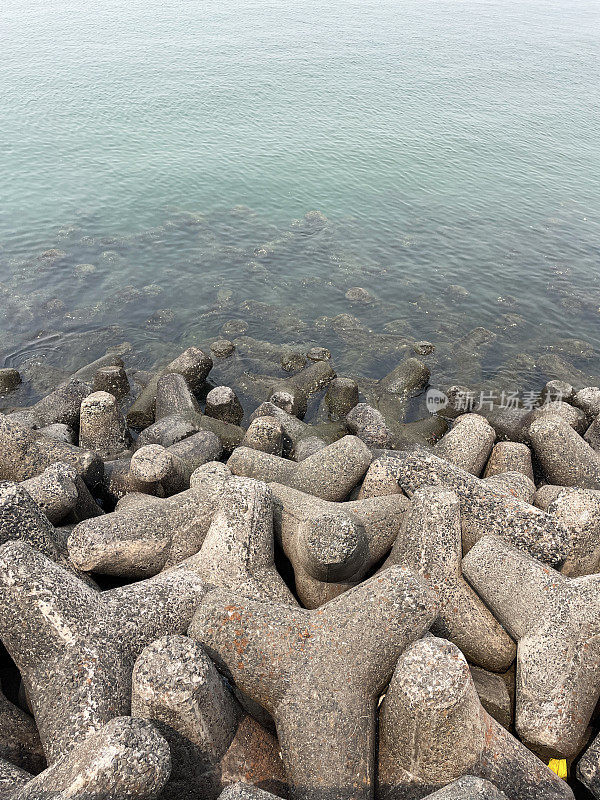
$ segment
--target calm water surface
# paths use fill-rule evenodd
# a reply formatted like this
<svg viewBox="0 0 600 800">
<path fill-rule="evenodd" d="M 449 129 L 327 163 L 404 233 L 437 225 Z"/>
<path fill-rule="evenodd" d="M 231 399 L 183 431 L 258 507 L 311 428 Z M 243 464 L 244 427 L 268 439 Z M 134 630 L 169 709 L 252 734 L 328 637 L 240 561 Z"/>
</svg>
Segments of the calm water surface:
<svg viewBox="0 0 600 800">
<path fill-rule="evenodd" d="M 29 395 L 124 340 L 132 343 L 135 363 L 147 368 L 189 345 L 240 332 L 273 343 L 329 346 L 339 369 L 375 376 L 397 363 L 413 340 L 430 339 L 438 349 L 430 359 L 434 380 L 534 388 L 550 376 L 597 383 L 600 340 L 600 2 L 594 0 L 334 0 L 330 2 L 105 0 L 99 7 L 85 0 L 3 0 L 0 17 L 0 359 L 30 375 Z M 240 344 L 237 356 L 215 378 L 233 380 L 245 370 L 275 374 L 276 362 Z M 367 303 L 345 297 L 351 287 L 363 287 Z"/>
</svg>

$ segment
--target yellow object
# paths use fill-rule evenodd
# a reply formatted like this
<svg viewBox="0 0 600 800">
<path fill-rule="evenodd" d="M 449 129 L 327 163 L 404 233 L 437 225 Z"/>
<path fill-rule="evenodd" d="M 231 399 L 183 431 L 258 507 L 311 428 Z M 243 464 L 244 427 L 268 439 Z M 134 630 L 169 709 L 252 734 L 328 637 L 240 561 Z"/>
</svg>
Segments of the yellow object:
<svg viewBox="0 0 600 800">
<path fill-rule="evenodd" d="M 566 759 L 551 759 L 548 765 L 551 770 L 561 779 L 566 780 L 567 778 L 567 763 Z"/>
</svg>

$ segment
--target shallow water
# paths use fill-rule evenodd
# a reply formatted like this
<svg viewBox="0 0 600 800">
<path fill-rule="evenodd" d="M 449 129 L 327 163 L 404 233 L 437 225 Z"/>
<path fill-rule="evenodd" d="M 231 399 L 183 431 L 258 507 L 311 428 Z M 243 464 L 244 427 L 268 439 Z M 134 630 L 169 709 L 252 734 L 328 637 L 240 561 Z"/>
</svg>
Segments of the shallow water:
<svg viewBox="0 0 600 800">
<path fill-rule="evenodd" d="M 16 399 L 29 400 L 58 377 L 103 354 L 108 346 L 131 341 L 137 367 L 161 363 L 191 343 L 209 344 L 230 320 L 244 320 L 248 335 L 269 342 L 329 346 L 339 371 L 378 376 L 409 352 L 412 340 L 433 341 L 432 382 L 528 389 L 556 376 L 580 383 L 598 382 L 600 218 L 600 4 L 595 0 L 491 0 L 283 2 L 106 0 L 99 9 L 84 0 L 4 0 L 0 14 L 0 358 L 36 377 Z M 216 379 L 236 381 L 244 370 L 276 374 L 277 361 L 242 345 L 235 360 L 216 371 Z M 345 298 L 351 287 L 367 289 L 367 303 Z"/>
</svg>

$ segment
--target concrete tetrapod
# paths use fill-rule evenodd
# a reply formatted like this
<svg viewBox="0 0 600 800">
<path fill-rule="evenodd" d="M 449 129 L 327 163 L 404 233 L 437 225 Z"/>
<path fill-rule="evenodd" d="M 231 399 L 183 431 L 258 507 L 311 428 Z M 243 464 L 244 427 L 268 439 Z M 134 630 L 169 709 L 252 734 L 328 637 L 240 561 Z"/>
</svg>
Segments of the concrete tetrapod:
<svg viewBox="0 0 600 800">
<path fill-rule="evenodd" d="M 391 487 L 394 482 L 410 496 L 418 489 L 427 486 L 443 486 L 456 492 L 460 502 L 463 550 L 467 551 L 483 536 L 489 533 L 496 534 L 540 560 L 553 566 L 562 563 L 570 551 L 570 539 L 568 529 L 554 516 L 547 514 L 523 501 L 498 493 L 484 481 L 434 455 L 423 452 L 414 452 L 380 459 L 372 467 L 377 474 L 378 484 L 384 486 L 383 493 L 391 493 L 384 481 Z M 373 483 L 368 473 L 364 480 L 373 488 Z"/>
<path fill-rule="evenodd" d="M 23 481 L 21 485 L 35 502 L 52 524 L 56 525 L 78 506 L 79 494 L 80 494 L 77 474 L 73 467 L 60 463 L 55 463 L 48 467 L 36 477 Z"/>
<path fill-rule="evenodd" d="M 6 795 L 2 795 L 3 800 L 110 800 L 153 800 L 159 796 L 169 776 L 171 762 L 168 744 L 150 722 L 125 716 L 113 719 L 97 731 L 93 732 L 68 754 L 63 756 L 46 770 Z"/>
<path fill-rule="evenodd" d="M 154 375 L 146 387 L 142 391 L 129 410 L 127 416 L 128 424 L 134 428 L 142 429 L 154 422 L 158 382 L 162 376 L 171 373 L 177 373 L 183 376 L 192 392 L 196 392 L 201 389 L 208 374 L 212 368 L 213 362 L 210 357 L 197 347 L 190 347 L 173 360 L 164 370 Z"/>
<path fill-rule="evenodd" d="M 35 723 L 32 717 L 20 708 L 9 701 L 0 690 L 0 758 L 5 759 L 20 768 L 29 772 L 38 773 L 46 765 L 39 736 Z"/>
<path fill-rule="evenodd" d="M 114 396 L 105 392 L 94 392 L 86 397 L 81 404 L 79 436 L 79 446 L 84 449 L 94 450 L 107 459 L 116 456 L 128 447 L 130 439 L 125 419 Z"/>
<path fill-rule="evenodd" d="M 175 568 L 194 572 L 208 585 L 239 592 L 261 599 L 269 599 L 286 604 L 296 605 L 296 601 L 277 571 L 274 562 L 273 507 L 271 491 L 266 484 L 252 479 L 233 477 L 225 482 L 222 495 L 203 544 L 198 553 L 188 558 Z"/>
<path fill-rule="evenodd" d="M 577 777 L 590 791 L 596 798 L 600 798 L 600 733 L 595 738 L 584 754 L 581 758 L 577 767 Z"/>
<path fill-rule="evenodd" d="M 74 379 L 52 391 L 31 407 L 14 413 L 10 415 L 11 421 L 20 422 L 27 428 L 42 428 L 54 424 L 66 424 L 73 428 L 78 427 L 79 423 L 81 402 L 93 391 L 88 384 L 78 379 Z"/>
<path fill-rule="evenodd" d="M 506 795 L 488 781 L 471 776 L 465 776 L 432 794 L 428 796 L 427 800 L 507 800 Z"/>
<path fill-rule="evenodd" d="M 569 528 L 572 544 L 572 550 L 561 569 L 562 573 L 571 577 L 578 577 L 582 575 L 589 575 L 600 572 L 600 493 L 596 490 L 583 490 L 573 488 L 561 491 L 547 508 L 548 513 L 553 515 Z"/>
<path fill-rule="evenodd" d="M 154 576 L 165 568 L 173 566 L 199 551 L 205 539 L 222 491 L 230 475 L 224 464 L 218 474 L 210 477 L 202 486 L 198 478 L 195 487 L 165 499 L 132 493 L 125 496 L 131 500 L 127 503 L 121 501 L 117 510 L 104 516 L 83 521 L 74 527 L 67 542 L 70 558 L 80 569 L 105 574 L 135 578 Z M 155 446 L 148 446 L 135 453 L 139 455 Z M 205 465 L 208 473 L 213 462 Z M 194 474 L 203 472 L 202 466 Z"/>
<path fill-rule="evenodd" d="M 0 548 L 0 638 L 20 671 L 39 731 L 47 760 L 50 764 L 72 749 L 89 734 L 114 717 L 129 712 L 131 671 L 136 657 L 148 643 L 165 634 L 184 632 L 204 593 L 204 586 L 196 575 L 188 571 L 164 573 L 150 580 L 100 593 L 23 542 L 11 541 Z"/>
<path fill-rule="evenodd" d="M 397 658 L 411 640 L 424 634 L 437 614 L 434 597 L 421 579 L 401 567 L 392 567 L 313 611 L 248 598 L 219 590 L 208 594 L 190 624 L 189 635 L 204 644 L 238 688 L 269 711 L 275 719 L 283 760 L 293 797 L 314 800 L 345 800 L 372 797 L 374 778 L 375 722 L 378 697 L 389 679 Z"/>
<path fill-rule="evenodd" d="M 0 415 L 0 479 L 22 481 L 37 476 L 54 463 L 61 462 L 72 466 L 88 485 L 93 486 L 99 482 L 104 472 L 104 466 L 101 458 L 97 453 L 64 443 L 48 437 L 40 432 L 27 429 L 7 417 Z"/>
<path fill-rule="evenodd" d="M 518 643 L 515 724 L 517 733 L 524 742 L 551 757 L 566 758 L 576 753 L 600 695 L 600 574 L 572 579 L 564 576 L 493 536 L 487 536 L 478 543 L 463 560 L 463 573 L 502 624 Z"/>
<path fill-rule="evenodd" d="M 177 800 L 215 799 L 225 786 L 237 780 L 251 781 L 273 791 L 282 792 L 286 783 L 277 740 L 242 709 L 200 644 L 185 636 L 168 636 L 157 640 L 143 650 L 135 663 L 132 679 L 132 714 L 152 721 L 170 745 L 172 764 L 171 776 L 162 797 Z"/>
<path fill-rule="evenodd" d="M 372 459 L 371 453 L 365 444 L 355 436 L 346 436 L 299 463 L 248 448 L 237 448 L 226 463 L 234 474 L 254 478 L 268 482 L 277 482 L 326 500 L 336 501 L 343 500 L 357 484 L 366 472 Z"/>
<path fill-rule="evenodd" d="M 340 503 L 333 503 L 273 482 L 270 487 L 274 497 L 274 527 L 277 538 L 294 569 L 296 590 L 302 604 L 308 608 L 316 608 L 359 583 L 371 567 L 381 560 L 390 549 L 398 534 L 404 513 L 409 504 L 408 499 L 401 495 Z"/>
<path fill-rule="evenodd" d="M 415 492 L 410 506 L 405 515 L 403 526 L 385 566 L 400 564 L 407 566 L 422 576 L 437 595 L 440 611 L 439 616 L 432 628 L 433 632 L 455 643 L 471 662 L 488 670 L 499 672 L 508 670 L 516 655 L 516 645 L 490 611 L 463 577 L 461 568 L 462 554 L 459 499 L 455 493 L 441 487 L 426 487 Z"/>
<path fill-rule="evenodd" d="M 254 785 L 239 782 L 227 787 L 219 796 L 218 800 L 274 800 L 275 795 Z"/>
<path fill-rule="evenodd" d="M 526 444 L 509 441 L 495 443 L 484 472 L 484 477 L 490 477 L 508 472 L 516 471 L 521 473 L 533 481 L 534 477 L 530 449 Z"/>
<path fill-rule="evenodd" d="M 13 540 L 18 540 L 26 542 L 48 557 L 57 562 L 64 562 L 64 558 L 59 537 L 54 527 L 39 507 L 33 500 L 22 484 L 5 481 L 0 481 L 0 544 Z"/>
<path fill-rule="evenodd" d="M 569 787 L 520 742 L 484 711 L 477 694 L 466 660 L 455 645 L 443 639 L 428 636 L 411 645 L 400 657 L 381 707 L 379 725 L 379 799 L 384 800 L 408 800 L 419 799 L 465 775 L 470 775 L 489 780 L 511 800 L 572 800 L 573 795 Z"/>
<path fill-rule="evenodd" d="M 433 447 L 433 451 L 438 457 L 442 458 L 476 476 L 480 475 L 492 451 L 496 437 L 496 433 L 485 418 L 473 413 L 460 415 L 455 421 L 452 429 L 441 438 Z"/>
<path fill-rule="evenodd" d="M 566 486 L 574 486 L 585 489 L 600 489 L 600 456 L 569 424 L 566 420 L 556 415 L 546 415 L 534 422 L 529 429 L 530 440 L 547 478 L 551 483 Z"/>
</svg>

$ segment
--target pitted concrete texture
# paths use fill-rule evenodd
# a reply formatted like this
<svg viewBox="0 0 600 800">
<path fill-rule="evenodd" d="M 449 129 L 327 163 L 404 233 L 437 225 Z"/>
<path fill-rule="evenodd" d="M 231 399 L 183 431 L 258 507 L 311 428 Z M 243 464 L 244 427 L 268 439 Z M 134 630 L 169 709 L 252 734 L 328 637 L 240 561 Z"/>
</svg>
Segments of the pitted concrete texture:
<svg viewBox="0 0 600 800">
<path fill-rule="evenodd" d="M 114 395 L 119 401 L 130 393 L 130 386 L 126 371 L 123 365 L 106 365 L 97 369 L 93 376 L 93 392 L 104 391 Z"/>
<path fill-rule="evenodd" d="M 7 761 L 0 757 L 0 800 L 10 800 L 15 794 L 31 780 L 33 776 L 28 772 Z"/>
<path fill-rule="evenodd" d="M 247 447 L 277 456 L 282 456 L 283 450 L 283 429 L 281 423 L 273 416 L 257 416 L 250 424 L 241 443 L 241 447 Z"/>
<path fill-rule="evenodd" d="M 290 412 L 302 418 L 306 412 L 308 398 L 328 385 L 337 376 L 329 361 L 317 361 L 289 378 L 277 381 L 272 387 L 268 398 L 271 402 L 275 402 L 273 396 L 282 392 L 288 394 L 292 397 Z"/>
<path fill-rule="evenodd" d="M 226 482 L 232 476 L 227 466 L 219 462 L 210 462 L 195 470 L 191 477 L 192 488 L 163 500 L 140 492 L 129 492 L 118 503 L 115 512 L 102 519 L 88 519 L 73 528 L 67 543 L 72 561 L 87 571 L 136 578 L 146 577 L 156 574 L 166 567 L 175 565 L 199 551 L 204 541 Z M 151 457 L 149 464 L 145 465 L 145 452 L 158 448 L 158 455 L 169 453 L 163 448 L 148 445 L 136 452 L 132 458 L 144 457 L 140 469 L 144 468 L 144 477 L 149 478 L 159 464 Z"/>
<path fill-rule="evenodd" d="M 80 522 L 72 531 L 68 540 L 68 549 L 71 560 L 79 569 L 134 579 L 145 578 L 159 573 L 163 568 L 177 564 L 197 552 L 204 541 L 217 505 L 217 500 L 205 500 L 192 490 L 187 490 L 167 499 L 149 498 L 128 508 L 122 508 L 106 515 Z"/>
<path fill-rule="evenodd" d="M 170 446 L 168 450 L 173 462 L 173 471 L 161 480 L 166 494 L 173 494 L 189 488 L 191 475 L 199 467 L 206 463 L 217 460 L 221 457 L 223 450 L 219 437 L 211 431 L 202 430 Z"/>
<path fill-rule="evenodd" d="M 160 445 L 166 448 L 196 433 L 200 430 L 200 415 L 192 415 L 171 414 L 162 417 L 141 431 L 135 444 L 136 449 L 149 445 Z"/>
<path fill-rule="evenodd" d="M 584 575 L 589 575 L 600 572 L 600 492 L 592 490 L 571 489 L 559 493 L 555 500 L 548 506 L 547 512 L 553 515 L 569 528 L 571 538 L 572 549 L 561 569 L 562 573 L 570 577 L 578 577 Z"/>
<path fill-rule="evenodd" d="M 435 601 L 422 580 L 401 567 L 392 567 L 312 612 L 273 602 L 258 601 L 220 590 L 208 594 L 194 618 L 188 634 L 205 645 L 237 687 L 273 714 L 292 795 L 298 798 L 322 798 L 334 800 L 372 797 L 374 779 L 375 721 L 378 697 L 389 679 L 398 656 L 410 642 L 427 630 L 437 613 Z"/>
<path fill-rule="evenodd" d="M 575 395 L 575 389 L 569 382 L 555 379 L 547 382 L 539 396 L 538 404 L 556 401 L 563 401 L 567 403 L 572 403 Z"/>
<path fill-rule="evenodd" d="M 75 430 L 70 426 L 60 423 L 56 423 L 39 429 L 40 433 L 41 433 L 49 438 L 54 439 L 60 442 L 68 444 L 76 445 L 78 440 Z"/>
<path fill-rule="evenodd" d="M 453 783 L 429 796 L 427 800 L 508 800 L 505 794 L 488 781 L 471 776 L 464 776 Z"/>
<path fill-rule="evenodd" d="M 501 495 L 488 486 L 486 482 L 432 454 L 421 452 L 400 453 L 394 458 L 386 458 L 380 469 L 389 473 L 387 480 L 390 485 L 394 480 L 405 493 L 411 496 L 417 489 L 428 486 L 442 486 L 453 490 L 460 500 L 463 550 L 467 551 L 483 536 L 490 533 L 497 535 L 543 562 L 553 565 L 561 564 L 570 552 L 570 541 L 568 529 L 556 518 L 520 500 Z"/>
<path fill-rule="evenodd" d="M 19 540 L 27 543 L 54 561 L 60 562 L 64 560 L 60 541 L 53 526 L 45 515 L 21 484 L 3 481 L 0 484 L 0 544 L 14 540 Z"/>
<path fill-rule="evenodd" d="M 185 378 L 181 374 L 173 372 L 162 376 L 157 380 L 155 414 L 155 421 L 168 416 L 177 415 L 184 417 L 201 413 L 200 405 L 191 391 Z"/>
<path fill-rule="evenodd" d="M 577 777 L 589 790 L 596 798 L 600 798 L 600 734 L 597 735 L 580 760 L 577 767 Z"/>
<path fill-rule="evenodd" d="M 507 730 L 511 729 L 513 718 L 513 706 L 504 675 L 500 675 L 475 666 L 469 666 L 475 687 L 483 707 L 489 714 Z"/>
<path fill-rule="evenodd" d="M 251 422 L 260 417 L 268 416 L 273 417 L 280 423 L 283 433 L 283 452 L 285 456 L 291 457 L 295 460 L 302 460 L 297 457 L 296 451 L 301 441 L 314 434 L 314 428 L 272 402 L 264 402 L 255 410 L 251 416 Z"/>
<path fill-rule="evenodd" d="M 173 469 L 173 457 L 169 450 L 159 445 L 147 445 L 138 449 L 131 457 L 130 466 L 131 475 L 137 480 L 150 485 L 160 482 L 169 476 Z"/>
<path fill-rule="evenodd" d="M 92 391 L 91 387 L 83 381 L 74 379 L 52 391 L 33 406 L 23 412 L 24 417 L 28 417 L 30 427 L 42 428 L 52 424 L 61 423 L 77 428 L 79 424 L 80 410 L 81 403 Z"/>
<path fill-rule="evenodd" d="M 435 593 L 439 604 L 439 616 L 432 628 L 433 632 L 454 642 L 471 662 L 487 669 L 498 672 L 507 670 L 516 657 L 516 645 L 462 575 L 461 565 L 462 559 L 460 507 L 457 495 L 450 490 L 439 487 L 426 487 L 415 492 L 404 518 L 403 526 L 385 566 L 396 564 L 406 566 L 421 575 Z"/>
<path fill-rule="evenodd" d="M 463 573 L 494 614 L 518 643 L 517 662 L 517 689 L 515 719 L 517 733 L 522 740 L 553 757 L 564 758 L 576 753 L 600 695 L 600 574 L 570 579 L 492 536 L 487 536 L 478 543 L 463 560 Z"/>
<path fill-rule="evenodd" d="M 107 459 L 116 456 L 127 448 L 129 443 L 129 436 L 125 419 L 120 410 L 116 398 L 112 395 L 105 392 L 96 392 L 89 395 L 82 401 L 81 406 L 79 437 L 79 446 L 84 449 L 94 450 Z"/>
<path fill-rule="evenodd" d="M 171 763 L 168 744 L 151 723 L 125 716 L 113 719 L 100 729 L 91 733 L 86 739 L 44 771 L 9 795 L 7 800 L 81 800 L 150 800 L 159 796 L 168 779 Z"/>
<path fill-rule="evenodd" d="M 195 574 L 184 570 L 163 574 L 149 580 L 101 593 L 85 584 L 75 576 L 23 542 L 11 541 L 0 548 L 0 638 L 20 671 L 48 761 L 53 763 L 113 717 L 129 713 L 131 671 L 136 657 L 148 643 L 166 633 L 184 633 L 205 591 L 203 584 Z"/>
<path fill-rule="evenodd" d="M 580 409 L 568 403 L 560 401 L 552 401 L 532 410 L 527 417 L 527 423 L 530 425 L 534 422 L 547 416 L 556 416 L 562 419 L 574 429 L 578 434 L 583 434 L 587 426 L 587 419 L 585 413 Z"/>
<path fill-rule="evenodd" d="M 207 431 L 201 431 L 190 435 L 166 448 L 159 444 L 147 444 L 139 447 L 130 459 L 121 459 L 105 463 L 105 475 L 103 481 L 103 490 L 110 503 L 116 503 L 129 492 L 139 492 L 164 496 L 168 496 L 182 492 L 189 488 L 192 473 L 199 467 L 220 457 L 222 453 L 220 440 L 214 433 Z M 161 474 L 160 480 L 151 480 L 157 478 Z"/>
<path fill-rule="evenodd" d="M 233 473 L 269 482 L 277 482 L 326 500 L 337 501 L 345 499 L 364 475 L 372 460 L 371 452 L 361 440 L 354 436 L 346 436 L 299 463 L 294 462 L 247 448 L 238 448 L 226 462 Z"/>
<path fill-rule="evenodd" d="M 485 469 L 484 476 L 485 478 L 504 473 L 516 471 L 521 473 L 532 481 L 534 480 L 531 454 L 531 450 L 526 444 L 509 441 L 495 443 Z"/>
<path fill-rule="evenodd" d="M 591 489 L 600 489 L 600 455 L 562 418 L 555 415 L 546 415 L 532 424 L 529 433 L 532 445 L 547 478 L 552 484 Z"/>
<path fill-rule="evenodd" d="M 74 467 L 88 485 L 94 486 L 101 480 L 104 469 L 102 460 L 97 453 L 57 441 L 38 432 L 29 430 L 14 422 L 8 417 L 0 415 L 0 479 L 21 481 L 35 477 L 56 462 L 62 462 Z"/>
<path fill-rule="evenodd" d="M 572 404 L 580 409 L 587 415 L 589 419 L 593 419 L 600 415 L 600 387 L 587 387 L 576 392 L 572 400 Z"/>
<path fill-rule="evenodd" d="M 531 505 L 536 492 L 536 488 L 534 482 L 521 472 L 512 471 L 495 474 L 489 477 L 483 478 L 487 486 L 497 493 L 507 497 L 521 500 Z"/>
<path fill-rule="evenodd" d="M 30 773 L 38 773 L 45 767 L 45 760 L 39 735 L 33 718 L 8 700 L 0 690 L 0 759 L 4 759 L 14 765 Z M 2 791 L 0 787 L 0 797 L 2 797 Z"/>
<path fill-rule="evenodd" d="M 476 476 L 481 474 L 492 451 L 497 434 L 484 417 L 476 414 L 466 414 L 458 417 L 455 421 L 452 429 L 441 438 L 433 447 L 433 451 L 438 457 L 442 458 Z"/>
<path fill-rule="evenodd" d="M 232 388 L 228 386 L 217 386 L 210 390 L 206 397 L 205 414 L 221 421 L 238 426 L 241 425 L 244 415 L 244 411 L 240 402 L 237 396 Z"/>
<path fill-rule="evenodd" d="M 398 482 L 395 463 L 397 455 L 387 454 L 373 460 L 366 473 L 362 482 L 358 495 L 359 499 L 364 499 L 396 494 L 403 494 Z"/>
<path fill-rule="evenodd" d="M 352 379 L 347 377 L 337 376 L 329 385 L 325 397 L 325 403 L 330 414 L 341 418 L 347 415 L 352 408 L 358 404 L 359 400 L 359 391 L 357 383 Z"/>
<path fill-rule="evenodd" d="M 218 800 L 273 800 L 274 796 L 273 794 L 250 784 L 238 782 L 226 788 L 219 796 Z"/>
<path fill-rule="evenodd" d="M 400 657 L 381 706 L 379 724 L 379 799 L 386 800 L 422 798 L 467 774 L 490 781 L 511 800 L 573 800 L 572 791 L 548 767 L 490 716 L 481 705 L 466 660 L 457 647 L 444 639 L 429 636 L 413 643 Z"/>
<path fill-rule="evenodd" d="M 74 467 L 58 462 L 45 469 L 40 475 L 22 482 L 22 486 L 53 525 L 57 524 L 76 508 L 79 498 L 78 477 Z"/>
<path fill-rule="evenodd" d="M 195 573 L 208 585 L 241 592 L 250 596 L 295 605 L 296 601 L 277 571 L 274 562 L 273 507 L 271 491 L 266 484 L 252 479 L 233 477 L 226 481 L 210 526 L 199 552 L 182 562 L 178 567 Z"/>
<path fill-rule="evenodd" d="M 600 452 L 600 413 L 587 429 L 584 435 L 584 439 L 596 453 Z"/>
<path fill-rule="evenodd" d="M 265 730 L 244 712 L 200 644 L 184 636 L 169 636 L 158 640 L 147 647 L 137 659 L 132 676 L 132 714 L 152 721 L 168 742 L 171 750 L 172 764 L 171 775 L 163 796 L 191 800 L 199 797 L 216 799 L 223 788 L 233 780 L 250 779 L 264 787 L 281 791 L 285 786 L 285 777 L 276 738 Z M 242 771 L 236 772 L 235 765 L 242 762 Z"/>
<path fill-rule="evenodd" d="M 345 417 L 346 426 L 351 433 L 359 437 L 368 447 L 377 448 L 388 448 L 393 446 L 394 437 L 383 415 L 380 411 L 366 403 L 357 403 Z"/>
<path fill-rule="evenodd" d="M 308 608 L 316 608 L 360 582 L 371 568 L 385 556 L 396 539 L 404 513 L 409 504 L 408 499 L 401 495 L 341 503 L 332 503 L 273 482 L 270 486 L 274 497 L 274 523 L 276 536 L 294 569 L 296 590 L 303 605 Z"/>
<path fill-rule="evenodd" d="M 128 424 L 137 429 L 145 428 L 155 420 L 155 410 L 158 381 L 164 374 L 175 373 L 182 375 L 186 381 L 192 393 L 199 391 L 202 387 L 213 365 L 212 358 L 197 347 L 190 347 L 174 360 L 161 372 L 153 376 L 129 410 L 127 417 Z"/>
</svg>

